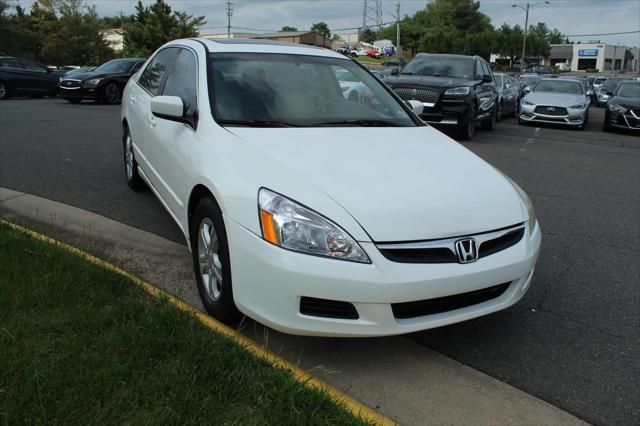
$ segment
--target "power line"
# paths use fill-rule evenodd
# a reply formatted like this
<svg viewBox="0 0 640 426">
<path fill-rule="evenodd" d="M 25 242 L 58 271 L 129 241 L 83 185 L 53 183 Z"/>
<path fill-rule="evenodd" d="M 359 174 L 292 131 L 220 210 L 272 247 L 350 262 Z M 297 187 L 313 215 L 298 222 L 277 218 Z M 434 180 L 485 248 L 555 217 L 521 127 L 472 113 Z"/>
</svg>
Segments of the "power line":
<svg viewBox="0 0 640 426">
<path fill-rule="evenodd" d="M 640 33 L 640 30 L 637 30 L 633 31 L 619 32 L 611 33 L 591 34 L 568 35 L 566 35 L 562 34 L 563 37 L 580 37 L 597 36 L 601 36 L 620 35 L 627 34 Z"/>
</svg>

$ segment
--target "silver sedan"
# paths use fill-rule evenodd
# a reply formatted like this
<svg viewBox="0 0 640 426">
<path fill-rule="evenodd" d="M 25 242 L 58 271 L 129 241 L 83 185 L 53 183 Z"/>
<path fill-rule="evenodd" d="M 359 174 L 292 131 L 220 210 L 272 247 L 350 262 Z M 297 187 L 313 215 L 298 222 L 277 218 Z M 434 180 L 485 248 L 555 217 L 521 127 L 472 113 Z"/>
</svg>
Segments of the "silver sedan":
<svg viewBox="0 0 640 426">
<path fill-rule="evenodd" d="M 519 119 L 519 124 L 538 123 L 544 123 L 564 125 L 584 129 L 588 120 L 588 113 L 590 100 L 582 83 L 576 80 L 549 78 L 538 81 L 521 101 Z"/>
</svg>

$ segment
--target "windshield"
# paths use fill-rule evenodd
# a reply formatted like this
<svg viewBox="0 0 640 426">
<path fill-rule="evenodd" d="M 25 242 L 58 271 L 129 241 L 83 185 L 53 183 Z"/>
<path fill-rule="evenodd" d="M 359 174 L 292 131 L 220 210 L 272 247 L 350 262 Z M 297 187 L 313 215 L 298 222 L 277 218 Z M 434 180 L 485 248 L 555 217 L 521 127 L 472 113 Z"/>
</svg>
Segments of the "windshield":
<svg viewBox="0 0 640 426">
<path fill-rule="evenodd" d="M 498 87 L 502 87 L 503 80 L 503 76 L 499 74 L 494 74 L 494 76 L 495 82 Z"/>
<path fill-rule="evenodd" d="M 541 80 L 534 86 L 533 91 L 536 92 L 567 93 L 568 94 L 584 94 L 583 86 L 580 82 L 576 81 L 565 81 L 557 79 L 552 80 Z"/>
<path fill-rule="evenodd" d="M 94 70 L 97 72 L 123 73 L 127 73 L 131 68 L 135 61 L 127 60 L 121 60 L 115 59 L 117 60 L 111 60 L 103 64 Z"/>
<path fill-rule="evenodd" d="M 595 85 L 599 85 L 603 84 L 606 80 L 605 78 L 598 78 L 592 83 Z"/>
<path fill-rule="evenodd" d="M 614 91 L 617 86 L 624 80 L 614 79 L 609 79 L 602 85 L 601 90 L 605 92 L 610 91 Z"/>
<path fill-rule="evenodd" d="M 640 98 L 640 83 L 624 83 L 619 85 L 616 96 Z"/>
<path fill-rule="evenodd" d="M 349 59 L 344 59 L 312 56 L 263 53 L 214 53 L 210 55 L 212 63 L 213 95 L 212 103 L 216 119 L 219 124 L 264 127 L 366 126 L 412 126 L 416 125 L 406 109 L 378 80 Z"/>
<path fill-rule="evenodd" d="M 417 57 L 412 60 L 402 69 L 401 74 L 457 78 L 472 80 L 474 79 L 474 63 L 473 59 L 449 57 L 427 56 L 425 57 Z"/>
<path fill-rule="evenodd" d="M 540 78 L 534 77 L 520 77 L 520 79 L 519 79 L 522 86 L 530 86 L 534 84 L 536 82 L 540 80 Z"/>
</svg>

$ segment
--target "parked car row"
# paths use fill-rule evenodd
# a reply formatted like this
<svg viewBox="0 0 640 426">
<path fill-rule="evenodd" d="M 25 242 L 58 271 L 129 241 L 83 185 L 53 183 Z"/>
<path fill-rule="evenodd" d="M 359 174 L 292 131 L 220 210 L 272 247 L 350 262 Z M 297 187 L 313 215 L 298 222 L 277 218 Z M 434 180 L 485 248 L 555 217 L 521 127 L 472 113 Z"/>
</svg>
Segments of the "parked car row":
<svg viewBox="0 0 640 426">
<path fill-rule="evenodd" d="M 58 95 L 72 103 L 78 103 L 86 99 L 112 104 L 120 102 L 123 88 L 130 77 L 143 65 L 145 60 L 140 58 L 132 58 L 114 59 L 107 62 L 98 67 L 73 67 L 69 70 L 64 70 L 53 69 L 31 59 L 6 56 L 0 56 L 0 100 L 15 96 L 41 97 Z"/>
</svg>

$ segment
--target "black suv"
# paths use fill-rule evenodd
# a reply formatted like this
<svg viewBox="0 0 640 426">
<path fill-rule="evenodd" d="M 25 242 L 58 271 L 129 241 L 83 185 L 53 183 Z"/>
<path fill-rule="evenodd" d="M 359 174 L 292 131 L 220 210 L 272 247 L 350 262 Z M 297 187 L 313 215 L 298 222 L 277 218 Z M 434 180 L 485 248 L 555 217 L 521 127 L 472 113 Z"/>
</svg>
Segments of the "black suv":
<svg viewBox="0 0 640 426">
<path fill-rule="evenodd" d="M 398 72 L 386 77 L 385 82 L 404 100 L 417 100 L 423 103 L 424 111 L 421 117 L 424 121 L 438 127 L 455 129 L 461 138 L 467 140 L 472 138 L 477 123 L 481 123 L 485 129 L 493 130 L 496 124 L 498 91 L 489 65 L 484 59 L 474 56 L 420 53 Z"/>
<path fill-rule="evenodd" d="M 140 58 L 123 58 L 121 59 L 113 59 L 90 71 L 82 73 L 76 73 L 63 77 L 60 81 L 58 85 L 61 97 L 72 103 L 78 103 L 85 99 L 100 101 L 109 104 L 115 104 L 120 102 L 124 87 L 131 76 L 144 64 L 145 60 Z"/>
</svg>

